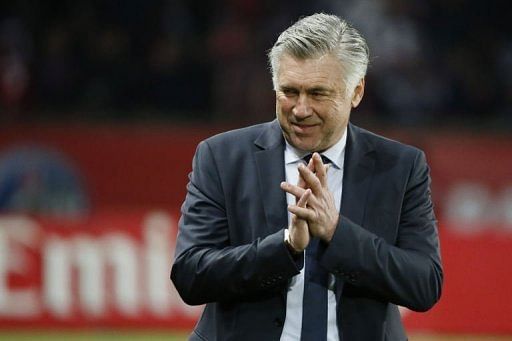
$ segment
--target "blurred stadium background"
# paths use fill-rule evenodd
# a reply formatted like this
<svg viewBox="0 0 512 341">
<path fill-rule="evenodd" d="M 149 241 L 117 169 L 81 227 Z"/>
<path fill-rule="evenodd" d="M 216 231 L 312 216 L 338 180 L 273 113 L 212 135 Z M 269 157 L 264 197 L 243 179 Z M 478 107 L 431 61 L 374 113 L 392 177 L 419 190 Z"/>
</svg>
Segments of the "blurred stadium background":
<svg viewBox="0 0 512 341">
<path fill-rule="evenodd" d="M 432 169 L 434 199 L 438 215 L 446 280 L 442 299 L 434 309 L 423 315 L 404 310 L 402 316 L 412 340 L 512 340 L 512 272 L 509 265 L 512 246 L 512 39 L 509 10 L 492 1 L 430 0 L 356 0 L 338 1 L 268 0 L 80 1 L 19 1 L 0 2 L 0 340 L 184 340 L 202 308 L 184 306 L 168 280 L 181 204 L 195 146 L 201 139 L 227 129 L 273 119 L 273 94 L 265 54 L 279 33 L 300 16 L 320 11 L 337 13 L 355 24 L 368 39 L 372 56 L 363 103 L 352 115 L 354 123 L 425 149 Z"/>
</svg>

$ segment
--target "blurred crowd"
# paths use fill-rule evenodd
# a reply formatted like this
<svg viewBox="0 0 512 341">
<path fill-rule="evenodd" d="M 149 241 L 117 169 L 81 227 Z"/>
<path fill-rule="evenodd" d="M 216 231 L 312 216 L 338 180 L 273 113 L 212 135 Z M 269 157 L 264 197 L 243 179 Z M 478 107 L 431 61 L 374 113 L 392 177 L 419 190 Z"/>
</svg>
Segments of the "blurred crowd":
<svg viewBox="0 0 512 341">
<path fill-rule="evenodd" d="M 281 31 L 302 15 L 323 11 L 337 14 L 349 20 L 367 37 L 371 54 L 365 98 L 357 113 L 357 119 L 387 125 L 421 126 L 456 125 L 512 130 L 512 36 L 508 17 L 510 12 L 490 1 L 434 0 L 411 1 L 403 0 L 320 0 L 316 1 L 294 0 L 272 1 L 268 0 L 64 1 L 1 1 L 0 8 L 0 123 L 48 120 L 152 119 L 174 121 L 226 122 L 240 124 L 264 121 L 273 117 L 274 98 L 265 54 Z"/>
</svg>

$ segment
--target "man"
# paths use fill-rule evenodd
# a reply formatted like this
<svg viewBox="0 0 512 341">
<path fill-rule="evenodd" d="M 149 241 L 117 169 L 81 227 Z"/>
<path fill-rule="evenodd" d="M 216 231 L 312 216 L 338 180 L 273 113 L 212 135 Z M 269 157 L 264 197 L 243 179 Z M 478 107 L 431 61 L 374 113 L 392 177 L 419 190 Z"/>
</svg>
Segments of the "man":
<svg viewBox="0 0 512 341">
<path fill-rule="evenodd" d="M 405 336 L 397 306 L 425 312 L 439 300 L 443 280 L 436 223 L 431 202 L 429 170 L 422 151 L 373 134 L 349 123 L 350 109 L 357 107 L 363 97 L 368 56 L 367 44 L 357 31 L 335 15 L 316 14 L 300 20 L 281 34 L 269 54 L 276 97 L 277 120 L 215 136 L 200 143 L 196 152 L 186 198 L 182 208 L 176 252 L 171 278 L 185 303 L 207 304 L 190 340 L 406 340 Z"/>
</svg>

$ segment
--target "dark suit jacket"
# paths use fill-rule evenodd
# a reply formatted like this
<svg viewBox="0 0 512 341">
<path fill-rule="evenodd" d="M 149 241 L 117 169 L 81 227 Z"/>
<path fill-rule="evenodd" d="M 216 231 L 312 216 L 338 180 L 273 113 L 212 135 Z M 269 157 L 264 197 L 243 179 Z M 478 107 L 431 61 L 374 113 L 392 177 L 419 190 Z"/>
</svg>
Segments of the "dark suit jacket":
<svg viewBox="0 0 512 341">
<path fill-rule="evenodd" d="M 187 195 L 182 208 L 175 258 L 170 277 L 184 301 L 191 305 L 206 304 L 205 310 L 192 335 L 190 340 L 279 340 L 286 314 L 286 288 L 291 277 L 298 274 L 302 265 L 301 258 L 293 258 L 282 241 L 287 223 L 286 195 L 280 188 L 280 182 L 285 180 L 284 153 L 285 144 L 278 122 L 274 121 L 217 135 L 200 143 L 195 154 Z M 429 170 L 422 151 L 376 135 L 350 124 L 348 129 L 340 220 L 333 238 L 321 259 L 321 264 L 336 276 L 337 315 L 340 334 L 343 340 L 406 340 L 397 305 L 401 305 L 416 311 L 427 311 L 440 298 L 443 279 L 436 222 L 431 201 Z"/>
</svg>

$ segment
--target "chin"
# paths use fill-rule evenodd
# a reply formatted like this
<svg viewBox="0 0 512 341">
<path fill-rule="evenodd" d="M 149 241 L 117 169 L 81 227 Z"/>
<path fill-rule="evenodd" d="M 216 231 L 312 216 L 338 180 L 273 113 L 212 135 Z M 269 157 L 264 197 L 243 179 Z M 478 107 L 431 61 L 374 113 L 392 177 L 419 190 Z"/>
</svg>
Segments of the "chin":
<svg viewBox="0 0 512 341">
<path fill-rule="evenodd" d="M 319 141 L 314 139 L 315 138 L 309 137 L 307 138 L 298 136 L 295 134 L 285 134 L 285 137 L 290 144 L 294 147 L 302 151 L 307 152 L 315 152 L 319 145 Z"/>
<path fill-rule="evenodd" d="M 310 143 L 301 142 L 299 141 L 298 143 L 294 143 L 293 146 L 298 149 L 305 152 L 311 152 L 315 151 L 316 144 Z"/>
</svg>

